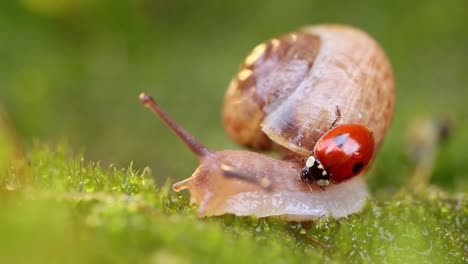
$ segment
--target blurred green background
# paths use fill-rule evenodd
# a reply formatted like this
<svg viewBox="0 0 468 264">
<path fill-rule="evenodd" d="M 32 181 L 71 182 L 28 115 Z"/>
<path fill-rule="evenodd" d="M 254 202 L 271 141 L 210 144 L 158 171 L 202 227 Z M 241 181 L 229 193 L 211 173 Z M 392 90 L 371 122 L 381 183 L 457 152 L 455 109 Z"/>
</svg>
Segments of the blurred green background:
<svg viewBox="0 0 468 264">
<path fill-rule="evenodd" d="M 84 149 L 87 159 L 126 165 L 133 161 L 137 168 L 150 166 L 156 179 L 181 179 L 190 175 L 197 163 L 196 159 L 161 123 L 138 103 L 138 94 L 143 90 L 154 95 L 169 114 L 208 146 L 215 149 L 238 148 L 223 132 L 220 121 L 220 110 L 224 92 L 231 78 L 244 58 L 255 45 L 267 39 L 309 24 L 332 22 L 350 24 L 365 30 L 381 43 L 394 66 L 397 88 L 397 102 L 393 125 L 370 177 L 371 186 L 399 187 L 406 182 L 409 166 L 404 154 L 406 128 L 413 120 L 423 117 L 449 116 L 454 124 L 454 131 L 447 144 L 443 146 L 436 164 L 433 182 L 450 190 L 466 190 L 468 169 L 468 108 L 466 104 L 468 97 L 468 3 L 463 0 L 436 1 L 432 0 L 379 2 L 366 0 L 350 1 L 293 1 L 241 0 L 237 1 L 101 0 L 23 0 L 19 1 L 0 1 L 0 102 L 10 115 L 21 139 L 27 147 L 37 140 L 54 143 L 65 138 L 76 151 Z"/>
</svg>

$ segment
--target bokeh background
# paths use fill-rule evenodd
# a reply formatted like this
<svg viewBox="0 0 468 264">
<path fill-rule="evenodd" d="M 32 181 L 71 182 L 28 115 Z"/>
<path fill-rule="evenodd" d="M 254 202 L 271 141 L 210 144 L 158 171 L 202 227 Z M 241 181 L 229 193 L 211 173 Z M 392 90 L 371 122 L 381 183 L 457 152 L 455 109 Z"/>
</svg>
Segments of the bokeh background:
<svg viewBox="0 0 468 264">
<path fill-rule="evenodd" d="M 152 93 L 169 114 L 208 146 L 215 149 L 240 148 L 228 139 L 221 127 L 220 110 L 225 89 L 243 59 L 255 45 L 267 39 L 306 25 L 329 22 L 350 24 L 365 30 L 381 43 L 394 66 L 397 88 L 397 102 L 393 125 L 369 179 L 374 190 L 383 185 L 395 189 L 408 181 L 410 165 L 405 155 L 407 127 L 416 119 L 446 117 L 452 120 L 454 129 L 451 137 L 441 148 L 435 167 L 433 182 L 449 190 L 466 190 L 468 169 L 468 106 L 468 6 L 465 0 L 373 1 L 278 1 L 256 0 L 221 1 L 117 0 L 9 0 L 0 2 L 0 102 L 9 114 L 24 145 L 28 148 L 35 141 L 54 143 L 65 139 L 74 151 L 84 151 L 88 159 L 126 166 L 133 161 L 136 168 L 151 167 L 154 175 L 160 181 L 169 177 L 175 180 L 186 178 L 198 162 L 168 129 L 140 105 L 137 99 L 141 90 Z"/>
</svg>

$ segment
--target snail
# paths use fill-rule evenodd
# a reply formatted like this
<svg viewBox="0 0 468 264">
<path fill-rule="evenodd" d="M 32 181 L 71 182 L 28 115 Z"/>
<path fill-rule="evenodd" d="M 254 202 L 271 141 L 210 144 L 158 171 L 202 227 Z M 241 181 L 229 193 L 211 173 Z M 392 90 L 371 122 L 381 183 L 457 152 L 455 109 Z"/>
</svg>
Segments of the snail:
<svg viewBox="0 0 468 264">
<path fill-rule="evenodd" d="M 329 216 L 340 218 L 361 210 L 370 195 L 363 176 L 382 143 L 391 121 L 395 97 L 393 74 L 390 63 L 381 47 L 372 38 L 362 31 L 347 25 L 318 25 L 303 28 L 260 44 L 249 54 L 230 84 L 225 96 L 222 114 L 223 124 L 229 136 L 242 145 L 257 150 L 277 150 L 280 154 L 280 159 L 248 150 L 226 150 L 216 151 L 207 148 L 168 116 L 149 95 L 142 93 L 139 98 L 143 104 L 155 112 L 196 155 L 201 163 L 191 177 L 172 185 L 175 191 L 189 189 L 191 202 L 199 205 L 198 213 L 199 217 L 225 214 L 252 215 L 259 217 L 279 216 L 291 221 L 305 221 Z M 345 163 L 330 169 L 333 164 Z"/>
</svg>

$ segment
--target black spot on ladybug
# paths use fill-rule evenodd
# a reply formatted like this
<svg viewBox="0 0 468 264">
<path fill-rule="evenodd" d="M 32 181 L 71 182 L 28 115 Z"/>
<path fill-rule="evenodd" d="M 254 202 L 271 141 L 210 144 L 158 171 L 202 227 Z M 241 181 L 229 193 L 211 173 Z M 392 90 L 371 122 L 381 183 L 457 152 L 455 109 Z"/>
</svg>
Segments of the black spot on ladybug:
<svg viewBox="0 0 468 264">
<path fill-rule="evenodd" d="M 358 162 L 353 165 L 352 172 L 355 174 L 359 173 L 362 168 L 364 167 L 364 163 L 360 161 Z"/>
<path fill-rule="evenodd" d="M 340 147 L 341 147 L 345 144 L 348 139 L 349 135 L 347 132 L 346 134 L 342 134 L 336 135 L 333 139 L 334 142 Z"/>
</svg>

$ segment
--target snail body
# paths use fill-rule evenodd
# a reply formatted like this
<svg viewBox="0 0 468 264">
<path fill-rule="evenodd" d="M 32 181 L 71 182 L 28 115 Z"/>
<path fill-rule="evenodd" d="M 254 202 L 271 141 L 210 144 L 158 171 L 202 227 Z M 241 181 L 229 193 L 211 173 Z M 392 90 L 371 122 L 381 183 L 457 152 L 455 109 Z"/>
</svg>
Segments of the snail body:
<svg viewBox="0 0 468 264">
<path fill-rule="evenodd" d="M 340 218 L 359 211 L 364 205 L 369 195 L 366 185 L 362 177 L 356 177 L 342 184 L 332 185 L 324 191 L 320 190 L 318 186 L 310 185 L 300 179 L 300 165 L 294 161 L 285 161 L 251 151 L 237 150 L 229 150 L 215 151 L 207 148 L 171 119 L 166 114 L 148 94 L 140 94 L 140 101 L 155 112 L 193 152 L 200 159 L 200 164 L 191 177 L 172 185 L 175 191 L 189 189 L 191 202 L 199 205 L 198 213 L 199 217 L 225 214 L 229 213 L 241 216 L 254 215 L 258 217 L 279 216 L 291 221 L 307 221 L 330 215 Z"/>
<path fill-rule="evenodd" d="M 381 144 L 390 123 L 394 101 L 394 86 L 391 66 L 383 51 L 375 41 L 363 32 L 348 26 L 336 25 L 319 25 L 288 34 L 258 45 L 246 59 L 239 72 L 231 82 L 225 97 L 223 112 L 223 124 L 229 135 L 240 144 L 256 149 L 281 151 L 282 159 L 275 159 L 266 155 L 244 150 L 228 150 L 216 151 L 208 149 L 176 123 L 146 94 L 140 95 L 140 101 L 155 112 L 196 155 L 201 163 L 191 177 L 173 185 L 175 191 L 189 189 L 191 202 L 199 205 L 199 216 L 221 215 L 227 213 L 262 217 L 275 215 L 298 221 L 311 220 L 324 216 L 343 217 L 361 210 L 370 194 L 361 173 Z M 352 174 L 336 177 L 334 183 L 324 188 L 329 183 L 304 176 L 304 168 L 312 167 L 318 154 L 327 164 L 332 164 L 337 158 L 325 159 L 318 146 L 337 129 L 348 124 L 355 124 L 371 131 L 372 139 L 366 139 L 365 151 L 357 147 L 349 153 L 341 148 L 354 142 L 332 145 L 334 152 L 341 151 L 341 160 L 353 160 L 357 157 L 364 161 L 355 172 L 356 161 L 350 168 L 343 166 L 333 169 L 328 165 L 331 171 L 351 170 Z M 342 124 L 332 129 L 338 121 Z M 341 112 L 337 118 L 337 108 Z M 341 136 L 341 132 L 332 137 Z"/>
<path fill-rule="evenodd" d="M 331 214 L 337 218 L 345 217 L 352 212 L 357 212 L 363 207 L 369 195 L 366 185 L 362 177 L 356 177 L 343 184 L 329 185 L 325 192 L 315 186 L 311 186 L 303 182 L 300 178 L 300 167 L 292 166 L 290 162 L 280 160 L 258 153 L 247 151 L 226 150 L 216 152 L 212 155 L 204 158 L 192 177 L 173 186 L 174 190 L 178 191 L 189 188 L 192 203 L 199 204 L 198 216 L 222 215 L 228 213 L 241 216 L 254 215 L 258 217 L 275 216 L 280 216 L 288 220 L 299 221 L 314 219 Z M 337 204 L 336 199 L 342 201 Z M 236 164 L 241 160 L 242 164 Z"/>
</svg>

